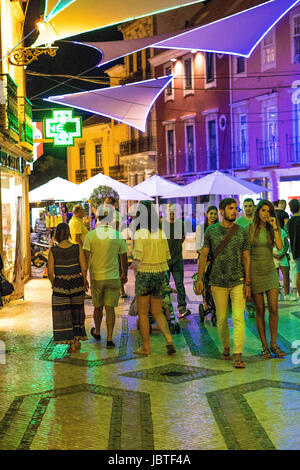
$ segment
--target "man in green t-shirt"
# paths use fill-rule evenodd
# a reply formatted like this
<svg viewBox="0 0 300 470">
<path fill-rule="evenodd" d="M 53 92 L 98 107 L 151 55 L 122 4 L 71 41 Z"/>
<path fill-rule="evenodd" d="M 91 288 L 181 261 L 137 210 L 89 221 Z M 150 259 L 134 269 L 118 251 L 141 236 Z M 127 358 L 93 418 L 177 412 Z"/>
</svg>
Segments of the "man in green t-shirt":
<svg viewBox="0 0 300 470">
<path fill-rule="evenodd" d="M 209 252 L 211 252 L 214 258 L 210 278 L 210 284 L 216 309 L 218 331 L 224 348 L 222 356 L 222 360 L 230 360 L 230 334 L 226 314 L 228 307 L 228 300 L 230 295 L 232 306 L 234 348 L 234 367 L 239 368 L 244 368 L 245 364 L 242 360 L 245 332 L 245 323 L 244 316 L 246 297 L 250 297 L 250 246 L 247 232 L 244 228 L 240 227 L 234 232 L 226 245 L 220 253 L 215 257 L 215 254 L 220 244 L 225 238 L 229 230 L 233 228 L 237 213 L 237 205 L 235 200 L 231 198 L 226 198 L 220 202 L 219 209 L 223 219 L 221 223 L 217 223 L 207 228 L 205 234 L 204 243 L 199 260 L 197 285 L 196 288 L 199 295 L 203 292 L 203 276 L 206 265 Z"/>
<path fill-rule="evenodd" d="M 246 198 L 244 201 L 243 206 L 243 210 L 244 216 L 238 218 L 235 222 L 235 223 L 244 228 L 248 228 L 248 227 L 253 221 L 254 213 L 255 209 L 254 200 L 251 198 Z"/>
</svg>

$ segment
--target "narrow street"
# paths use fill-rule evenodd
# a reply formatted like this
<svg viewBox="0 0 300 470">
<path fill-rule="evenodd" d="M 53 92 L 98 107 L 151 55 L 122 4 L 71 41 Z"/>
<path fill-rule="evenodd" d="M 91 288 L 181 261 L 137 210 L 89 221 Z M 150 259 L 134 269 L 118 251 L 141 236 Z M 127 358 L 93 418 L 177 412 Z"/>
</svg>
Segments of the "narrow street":
<svg viewBox="0 0 300 470">
<path fill-rule="evenodd" d="M 198 314 L 199 299 L 193 293 L 191 276 L 195 270 L 195 265 L 187 265 L 185 275 L 189 304 L 192 315 L 180 321 L 181 331 L 174 339 L 177 353 L 170 358 L 166 353 L 162 336 L 154 329 L 151 340 L 152 356 L 136 357 L 132 352 L 139 344 L 139 335 L 136 329 L 136 318 L 127 315 L 130 300 L 121 300 L 117 310 L 115 334 L 116 350 L 105 350 L 106 330 L 102 329 L 102 342 L 97 342 L 89 335 L 93 323 L 93 308 L 90 300 L 86 300 L 86 324 L 89 340 L 83 343 L 81 351 L 68 356 L 64 345 L 54 346 L 52 340 L 51 295 L 50 284 L 47 279 L 32 279 L 25 287 L 25 299 L 12 302 L 0 309 L 0 331 L 7 353 L 1 355 L 0 410 L 0 449 L 62 450 L 67 449 L 107 450 L 244 449 L 300 449 L 299 397 L 300 385 L 299 379 L 300 365 L 292 362 L 292 343 L 299 338 L 300 302 L 280 302 L 278 345 L 288 353 L 285 359 L 262 360 L 259 356 L 260 346 L 255 321 L 246 317 L 245 370 L 235 370 L 230 362 L 219 360 L 221 346 L 217 332 L 208 319 L 201 326 Z M 127 291 L 132 298 L 134 291 L 133 274 L 131 270 Z"/>
</svg>

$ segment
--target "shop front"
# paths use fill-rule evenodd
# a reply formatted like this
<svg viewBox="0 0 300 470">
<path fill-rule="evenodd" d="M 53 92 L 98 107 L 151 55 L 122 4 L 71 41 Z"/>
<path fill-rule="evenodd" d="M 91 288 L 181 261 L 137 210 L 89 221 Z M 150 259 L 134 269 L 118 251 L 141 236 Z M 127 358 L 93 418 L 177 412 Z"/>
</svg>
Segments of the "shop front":
<svg viewBox="0 0 300 470">
<path fill-rule="evenodd" d="M 0 206 L 1 210 L 0 216 L 1 232 L 0 248 L 4 266 L 3 272 L 7 279 L 14 284 L 15 292 L 10 296 L 10 300 L 24 297 L 24 284 L 30 275 L 30 257 L 29 242 L 30 238 L 28 200 L 28 177 L 26 174 L 26 162 L 20 157 L 15 157 L 1 149 L 0 154 L 0 194 L 1 202 Z"/>
</svg>

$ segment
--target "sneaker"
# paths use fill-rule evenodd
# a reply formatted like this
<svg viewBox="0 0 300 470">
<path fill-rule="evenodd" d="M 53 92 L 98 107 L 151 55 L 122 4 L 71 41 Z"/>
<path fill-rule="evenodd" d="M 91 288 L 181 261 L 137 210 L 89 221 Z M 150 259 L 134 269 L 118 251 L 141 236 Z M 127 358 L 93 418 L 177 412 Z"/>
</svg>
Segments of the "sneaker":
<svg viewBox="0 0 300 470">
<path fill-rule="evenodd" d="M 297 300 L 297 296 L 292 294 L 287 294 L 289 295 L 284 295 L 284 301 L 295 301 Z"/>
<path fill-rule="evenodd" d="M 190 310 L 187 309 L 179 313 L 178 318 L 182 318 L 181 319 L 186 317 L 187 316 L 191 315 L 191 314 Z"/>
</svg>

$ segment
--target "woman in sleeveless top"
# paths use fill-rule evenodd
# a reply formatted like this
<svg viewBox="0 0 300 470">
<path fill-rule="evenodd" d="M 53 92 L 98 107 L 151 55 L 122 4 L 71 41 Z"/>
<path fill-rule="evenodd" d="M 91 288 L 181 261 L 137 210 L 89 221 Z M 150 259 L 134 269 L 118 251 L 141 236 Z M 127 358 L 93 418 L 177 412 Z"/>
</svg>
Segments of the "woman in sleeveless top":
<svg viewBox="0 0 300 470">
<path fill-rule="evenodd" d="M 251 248 L 250 257 L 250 271 L 252 296 L 254 300 L 256 312 L 256 322 L 258 331 L 262 345 L 262 358 L 267 359 L 271 358 L 270 350 L 276 357 L 283 357 L 285 354 L 276 343 L 278 324 L 278 301 L 279 281 L 278 276 L 273 259 L 273 247 L 275 246 L 277 250 L 281 250 L 283 245 L 280 234 L 280 228 L 278 223 L 273 205 L 267 200 L 261 200 L 258 205 L 255 212 L 253 222 L 249 227 L 249 236 Z M 271 338 L 270 349 L 267 343 L 266 334 L 264 293 L 266 294 L 268 304 L 270 332 Z"/>
<path fill-rule="evenodd" d="M 80 341 L 88 340 L 85 328 L 84 296 L 89 287 L 88 282 L 86 277 L 87 271 L 85 259 L 82 251 L 79 245 L 72 244 L 70 241 L 70 230 L 68 224 L 64 223 L 60 223 L 56 229 L 55 238 L 59 246 L 52 247 L 49 253 L 48 264 L 48 272 L 53 291 L 52 300 L 53 334 L 55 344 L 69 344 L 68 351 L 70 354 L 81 347 Z"/>
</svg>

